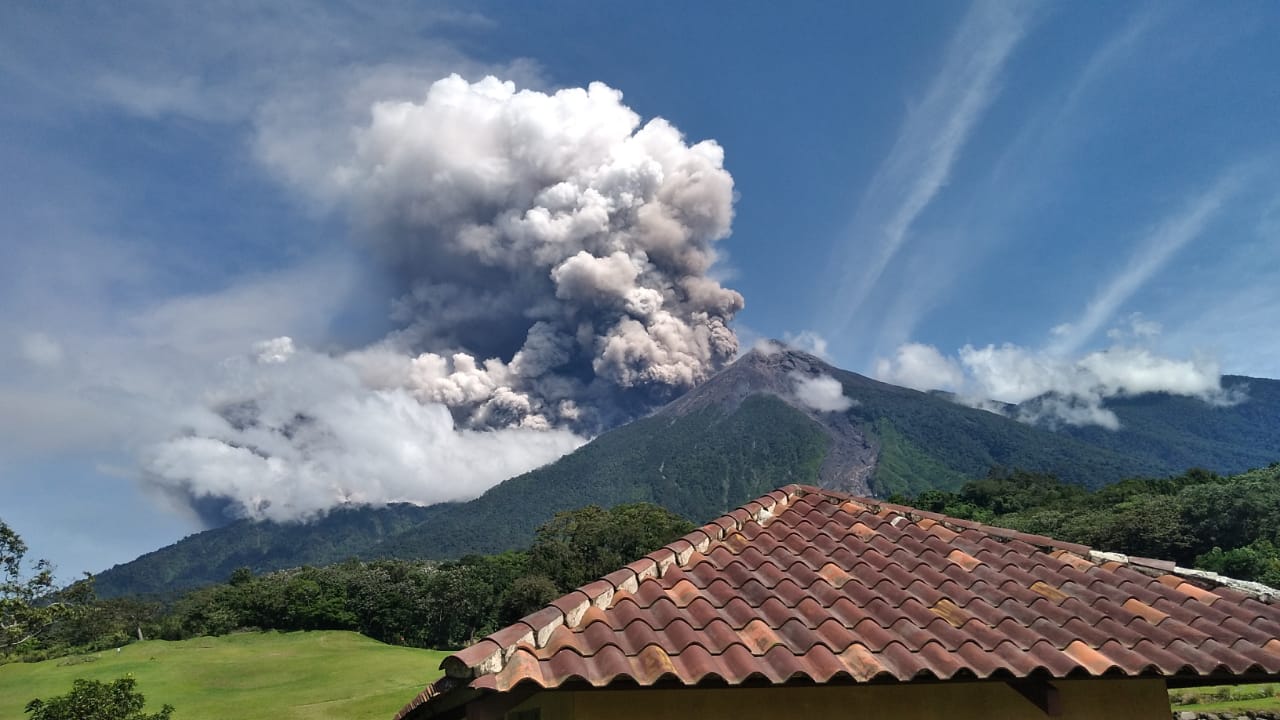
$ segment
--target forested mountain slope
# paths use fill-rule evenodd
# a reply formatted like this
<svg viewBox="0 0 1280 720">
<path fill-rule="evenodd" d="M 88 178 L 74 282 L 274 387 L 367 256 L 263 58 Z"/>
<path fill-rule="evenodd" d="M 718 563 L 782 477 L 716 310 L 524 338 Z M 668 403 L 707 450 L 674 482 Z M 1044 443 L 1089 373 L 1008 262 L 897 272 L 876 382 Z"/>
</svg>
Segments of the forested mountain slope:
<svg viewBox="0 0 1280 720">
<path fill-rule="evenodd" d="M 750 352 L 709 381 L 650 416 L 607 432 L 556 462 L 503 482 L 475 500 L 421 508 L 405 506 L 337 510 L 308 525 L 237 522 L 198 534 L 100 574 L 97 587 L 102 595 L 169 591 L 225 580 L 231 570 L 242 565 L 260 571 L 360 557 L 447 558 L 524 546 L 537 527 L 556 512 L 593 503 L 605 506 L 638 501 L 654 502 L 697 522 L 711 518 L 775 487 L 795 482 L 817 484 L 866 495 L 915 494 L 934 488 L 950 490 L 997 467 L 1051 473 L 1069 483 L 1095 488 L 1129 477 L 1171 476 L 1196 466 L 1227 474 L 1280 460 L 1280 381 L 1233 377 L 1226 380 L 1246 398 L 1234 405 L 1217 407 L 1193 399 L 1154 394 L 1109 403 L 1121 420 L 1122 429 L 1040 427 L 953 402 L 945 396 L 890 385 L 830 366 L 804 352 Z M 798 391 L 803 382 L 834 378 L 847 401 L 845 410 L 818 409 Z"/>
</svg>

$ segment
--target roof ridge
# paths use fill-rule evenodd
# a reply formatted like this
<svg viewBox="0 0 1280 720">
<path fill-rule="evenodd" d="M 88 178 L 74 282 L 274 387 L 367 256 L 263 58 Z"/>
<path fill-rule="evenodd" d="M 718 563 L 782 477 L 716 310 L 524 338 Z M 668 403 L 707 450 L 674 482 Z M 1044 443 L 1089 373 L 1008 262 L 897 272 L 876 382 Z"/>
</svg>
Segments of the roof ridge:
<svg viewBox="0 0 1280 720">
<path fill-rule="evenodd" d="M 1129 555 L 1122 553 L 1095 550 L 1091 552 L 1089 560 L 1100 566 L 1113 562 L 1126 566 L 1149 576 L 1172 575 L 1190 580 L 1197 580 L 1217 588 L 1228 588 L 1265 602 L 1280 599 L 1280 590 L 1259 582 L 1242 580 L 1211 571 L 1179 566 L 1174 562 Z"/>
<path fill-rule="evenodd" d="M 556 689 L 577 678 L 599 687 L 626 680 L 646 686 L 669 674 L 686 685 L 700 683 L 708 671 L 728 671 L 731 685 L 753 676 L 779 685 L 798 673 L 845 668 L 858 683 L 883 675 L 906 683 L 924 677 L 990 676 L 993 671 L 1020 679 L 1040 673 L 1055 677 L 1151 674 L 1202 679 L 1220 674 L 1280 677 L 1280 591 L 1163 561 L 1098 551 L 1089 547 L 807 485 L 789 485 L 747 503 L 622 568 L 577 589 L 442 661 L 446 674 L 402 710 L 401 717 L 426 701 L 448 710 L 484 693 L 508 691 L 523 683 Z M 694 570 L 705 555 L 719 571 Z M 797 572 L 779 574 L 787 557 Z M 618 601 L 629 596 L 637 601 L 633 610 Z M 613 621 L 638 617 L 620 629 Z M 647 643 L 650 632 L 666 638 Z"/>
<path fill-rule="evenodd" d="M 1001 542 L 1017 540 L 1041 549 L 1066 550 L 1087 559 L 1093 548 L 1085 545 L 1060 540 L 1046 536 L 1024 532 L 971 520 L 962 519 L 931 511 L 922 510 L 908 506 L 855 495 L 840 491 L 813 486 L 801 485 L 796 487 L 806 493 L 813 493 L 854 502 L 874 513 L 878 514 L 885 509 L 895 512 L 917 522 L 921 519 L 931 520 L 955 532 L 966 530 L 974 530 L 994 537 Z"/>
<path fill-rule="evenodd" d="M 1148 575 L 1170 574 L 1235 590 L 1264 601 L 1280 599 L 1280 591 L 1258 583 L 1232 579 L 1215 573 L 1179 567 L 1172 562 L 1099 551 L 1088 546 L 964 519 L 812 485 L 791 484 L 752 500 L 697 528 L 678 539 L 621 568 L 564 595 L 539 610 L 443 659 L 440 666 L 450 678 L 466 679 L 501 671 L 517 648 L 524 643 L 539 649 L 546 646 L 552 633 L 559 627 L 576 628 L 590 608 L 608 609 L 617 593 L 635 593 L 643 580 L 663 577 L 671 566 L 689 570 L 694 554 L 704 554 L 712 543 L 722 541 L 754 522 L 764 528 L 796 499 L 814 494 L 834 501 L 851 502 L 878 516 L 888 511 L 911 522 L 930 521 L 957 533 L 977 531 L 1000 542 L 1022 542 L 1040 551 L 1057 555 L 1068 553 L 1097 568 L 1114 561 Z"/>
<path fill-rule="evenodd" d="M 1150 576 L 1168 574 L 1238 591 L 1265 602 L 1280 599 L 1280 590 L 1257 582 L 1237 579 L 1214 572 L 1178 566 L 1175 562 L 1095 549 L 1089 546 L 970 520 L 961 519 L 934 512 L 814 486 L 799 486 L 800 490 L 844 499 L 861 505 L 872 512 L 879 513 L 883 507 L 900 513 L 913 520 L 930 519 L 956 532 L 958 527 L 982 532 L 1003 541 L 1018 540 L 1038 548 L 1069 552 L 1101 568 L 1106 562 L 1118 562 Z"/>
<path fill-rule="evenodd" d="M 620 592 L 635 593 L 641 581 L 651 577 L 659 578 L 673 565 L 685 570 L 695 551 L 701 554 L 714 542 L 740 531 L 749 523 L 754 522 L 764 526 L 795 498 L 820 490 L 814 487 L 791 484 L 757 498 L 705 524 L 676 540 L 619 569 L 566 594 L 539 610 L 443 659 L 440 665 L 447 677 L 466 679 L 500 671 L 521 643 L 531 643 L 536 648 L 544 648 L 555 629 L 561 626 L 575 628 L 592 606 L 604 609 L 611 605 L 614 595 Z"/>
</svg>

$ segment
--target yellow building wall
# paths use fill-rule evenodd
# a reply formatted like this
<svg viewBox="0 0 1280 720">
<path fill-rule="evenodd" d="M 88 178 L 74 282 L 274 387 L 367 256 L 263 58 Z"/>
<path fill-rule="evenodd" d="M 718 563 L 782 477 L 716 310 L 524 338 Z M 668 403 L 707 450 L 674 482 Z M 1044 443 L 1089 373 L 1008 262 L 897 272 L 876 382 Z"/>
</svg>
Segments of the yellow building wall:
<svg viewBox="0 0 1280 720">
<path fill-rule="evenodd" d="M 652 720 L 666 718 L 721 720 L 780 720 L 788 717 L 809 720 L 887 718 L 894 720 L 1044 720 L 1046 714 L 1004 682 L 954 682 L 950 683 L 825 687 L 610 690 L 541 692 L 522 704 L 514 711 L 538 709 L 540 720 Z M 1052 684 L 1058 689 L 1062 720 L 1169 720 L 1170 709 L 1164 682 L 1158 679 L 1059 680 Z"/>
</svg>

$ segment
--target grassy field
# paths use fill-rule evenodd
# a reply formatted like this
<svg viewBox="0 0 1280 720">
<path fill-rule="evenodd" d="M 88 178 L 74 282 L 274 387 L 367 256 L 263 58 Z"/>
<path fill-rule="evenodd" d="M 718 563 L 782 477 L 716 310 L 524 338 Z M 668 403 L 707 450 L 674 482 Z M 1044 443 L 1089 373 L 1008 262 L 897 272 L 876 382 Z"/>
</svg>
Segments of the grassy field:
<svg viewBox="0 0 1280 720">
<path fill-rule="evenodd" d="M 248 633 L 175 642 L 147 641 L 79 658 L 64 658 L 31 664 L 16 663 L 0 666 L 0 720 L 21 720 L 26 703 L 33 698 L 67 693 L 76 678 L 108 681 L 132 673 L 152 712 L 167 702 L 175 707 L 174 720 L 266 720 L 299 718 L 388 719 L 440 672 L 436 667 L 447 653 L 389 646 L 351 632 Z"/>
<path fill-rule="evenodd" d="M 1213 686 L 1173 690 L 1169 691 L 1173 712 L 1186 711 L 1220 713 L 1224 712 L 1243 713 L 1247 711 L 1265 711 L 1273 713 L 1280 713 L 1280 696 L 1276 695 L 1280 687 L 1274 684 L 1248 684 L 1232 686 Z"/>
</svg>

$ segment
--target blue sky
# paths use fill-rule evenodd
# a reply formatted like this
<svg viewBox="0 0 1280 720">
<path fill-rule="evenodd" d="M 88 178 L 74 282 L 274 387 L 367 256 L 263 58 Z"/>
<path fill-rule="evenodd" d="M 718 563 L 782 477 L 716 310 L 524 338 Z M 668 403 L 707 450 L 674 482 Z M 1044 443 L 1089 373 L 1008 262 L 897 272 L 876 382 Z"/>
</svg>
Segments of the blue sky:
<svg viewBox="0 0 1280 720">
<path fill-rule="evenodd" d="M 991 4 L 817 4 L 784 11 L 765 3 L 660 3 L 645 7 L 567 3 L 221 5 L 214 9 L 134 2 L 124 11 L 87 3 L 9 4 L 0 14 L 0 336 L 0 515 L 68 577 L 129 559 L 200 528 L 171 490 L 151 448 L 208 420 L 198 408 L 245 388 L 332 374 L 325 359 L 386 344 L 406 323 L 390 309 L 407 291 L 402 279 L 365 241 L 357 202 L 324 184 L 371 125 L 370 110 L 380 101 L 420 102 L 433 82 L 456 72 L 472 83 L 491 74 L 540 93 L 604 82 L 643 120 L 662 117 L 685 135 L 679 153 L 705 139 L 719 144 L 734 194 L 732 234 L 713 242 L 720 259 L 706 275 L 746 298 L 732 325 L 744 348 L 760 337 L 791 337 L 843 367 L 919 387 L 947 387 L 976 399 L 1016 400 L 1088 377 L 1083 404 L 1134 389 L 1169 389 L 1212 399 L 1219 372 L 1280 377 L 1280 177 L 1276 128 L 1280 126 L 1279 9 L 1269 3 Z M 262 341 L 288 336 L 310 362 L 280 375 L 257 375 L 237 365 Z M 588 436 L 577 426 L 530 457 L 552 457 Z"/>
</svg>

